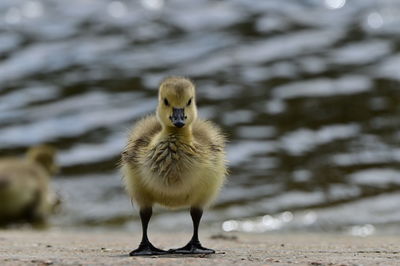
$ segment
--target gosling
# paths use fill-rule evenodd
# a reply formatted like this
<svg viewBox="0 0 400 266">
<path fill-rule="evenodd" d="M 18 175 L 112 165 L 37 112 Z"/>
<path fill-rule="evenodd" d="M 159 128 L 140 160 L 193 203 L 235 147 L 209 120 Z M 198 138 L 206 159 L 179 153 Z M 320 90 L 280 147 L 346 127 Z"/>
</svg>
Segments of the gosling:
<svg viewBox="0 0 400 266">
<path fill-rule="evenodd" d="M 130 134 L 128 142 L 122 154 L 121 168 L 126 188 L 132 199 L 139 207 L 139 212 L 142 225 L 142 239 L 138 248 L 130 252 L 130 256 L 149 255 L 159 255 L 168 253 L 179 254 L 210 254 L 216 251 L 201 246 L 198 236 L 198 228 L 204 209 L 214 200 L 223 184 L 227 173 L 225 162 L 225 138 L 218 127 L 209 121 L 197 118 L 197 113 L 195 93 L 195 86 L 190 80 L 180 77 L 169 77 L 160 84 L 157 109 L 156 114 L 144 118 L 137 122 Z M 152 208 L 155 203 L 169 208 L 190 207 L 190 213 L 193 224 L 193 235 L 188 244 L 181 248 L 165 251 L 154 247 L 148 238 L 147 233 L 148 224 L 152 214 Z"/>
<path fill-rule="evenodd" d="M 55 174 L 58 170 L 55 160 L 55 151 L 52 147 L 46 146 L 37 146 L 29 150 L 24 158 L 4 158 L 0 160 L 0 224 L 4 225 L 16 222 L 25 221 L 35 223 L 43 223 L 51 212 L 57 203 L 55 195 L 51 189 L 49 184 L 51 176 Z"/>
</svg>

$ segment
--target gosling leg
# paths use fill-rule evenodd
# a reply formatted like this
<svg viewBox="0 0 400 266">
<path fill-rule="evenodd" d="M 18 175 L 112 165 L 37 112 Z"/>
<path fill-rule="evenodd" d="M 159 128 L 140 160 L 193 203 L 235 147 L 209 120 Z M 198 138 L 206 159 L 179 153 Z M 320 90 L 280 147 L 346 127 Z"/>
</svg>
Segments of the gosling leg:
<svg viewBox="0 0 400 266">
<path fill-rule="evenodd" d="M 150 219 L 152 215 L 152 208 L 150 207 L 148 208 L 141 208 L 140 211 L 140 215 L 142 226 L 142 239 L 140 244 L 138 248 L 134 250 L 129 253 L 130 256 L 144 256 L 159 255 L 166 254 L 167 252 L 163 250 L 157 248 L 152 245 L 148 238 L 147 233 L 148 224 Z"/>
<path fill-rule="evenodd" d="M 211 254 L 215 253 L 215 250 L 209 249 L 202 246 L 199 240 L 198 235 L 198 231 L 199 225 L 203 212 L 203 210 L 199 208 L 193 207 L 190 210 L 191 217 L 193 222 L 193 235 L 191 239 L 188 243 L 188 244 L 181 248 L 175 249 L 170 249 L 169 252 L 175 254 Z"/>
</svg>

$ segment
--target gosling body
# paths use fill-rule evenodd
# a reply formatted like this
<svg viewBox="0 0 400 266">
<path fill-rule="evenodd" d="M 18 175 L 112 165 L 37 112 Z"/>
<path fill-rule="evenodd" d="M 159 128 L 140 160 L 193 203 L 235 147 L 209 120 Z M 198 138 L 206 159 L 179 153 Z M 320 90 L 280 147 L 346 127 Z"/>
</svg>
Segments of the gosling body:
<svg viewBox="0 0 400 266">
<path fill-rule="evenodd" d="M 226 170 L 224 165 L 223 140 L 218 130 L 211 122 L 198 119 L 193 125 L 192 136 L 181 135 L 176 132 L 163 132 L 159 122 L 156 116 L 150 116 L 140 121 L 132 133 L 126 150 L 123 155 L 124 161 L 123 170 L 127 189 L 132 197 L 139 206 L 150 206 L 156 203 L 164 206 L 173 208 L 191 206 L 205 207 L 214 199 L 223 183 Z"/>
<path fill-rule="evenodd" d="M 4 158 L 0 160 L 0 224 L 4 225 L 16 222 L 44 222 L 53 209 L 57 200 L 49 184 L 51 177 L 57 170 L 54 160 L 55 152 L 51 147 L 45 146 L 41 146 L 30 149 L 24 158 Z"/>
<path fill-rule="evenodd" d="M 151 209 L 155 203 L 170 208 L 190 207 L 194 225 L 196 219 L 200 220 L 203 209 L 210 205 L 217 195 L 225 180 L 226 172 L 224 147 L 225 139 L 219 128 L 211 122 L 197 118 L 197 110 L 195 100 L 195 91 L 193 83 L 184 78 L 174 77 L 166 79 L 160 86 L 159 93 L 159 103 L 156 114 L 146 117 L 139 121 L 130 133 L 128 143 L 122 155 L 122 170 L 126 187 L 132 199 L 140 208 L 141 218 L 151 217 Z M 133 251 L 130 255 L 149 255 L 158 254 L 162 251 L 153 247 L 150 243 L 147 247 Z M 214 251 L 201 247 L 200 242 L 196 248 L 192 246 L 186 250 L 178 249 L 170 251 L 177 253 L 210 253 Z M 143 239 L 146 243 L 147 234 Z M 147 222 L 142 220 L 142 224 Z"/>
</svg>

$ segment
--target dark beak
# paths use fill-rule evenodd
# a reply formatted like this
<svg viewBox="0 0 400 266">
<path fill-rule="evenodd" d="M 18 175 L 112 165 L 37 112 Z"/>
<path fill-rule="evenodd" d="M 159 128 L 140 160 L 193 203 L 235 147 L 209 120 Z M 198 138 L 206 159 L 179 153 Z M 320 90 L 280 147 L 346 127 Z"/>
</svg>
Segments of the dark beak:
<svg viewBox="0 0 400 266">
<path fill-rule="evenodd" d="M 171 118 L 170 116 L 171 121 L 176 127 L 181 128 L 185 125 L 185 119 L 184 108 L 173 108 L 173 112 Z"/>
</svg>

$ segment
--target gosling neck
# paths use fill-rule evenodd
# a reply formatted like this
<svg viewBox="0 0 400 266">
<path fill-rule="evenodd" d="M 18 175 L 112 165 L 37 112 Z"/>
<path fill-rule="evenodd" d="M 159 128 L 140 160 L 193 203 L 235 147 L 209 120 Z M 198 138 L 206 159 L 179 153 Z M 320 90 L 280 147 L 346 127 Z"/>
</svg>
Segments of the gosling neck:
<svg viewBox="0 0 400 266">
<path fill-rule="evenodd" d="M 192 132 L 192 128 L 191 124 L 181 128 L 174 127 L 164 126 L 161 132 L 161 137 L 164 139 L 169 139 L 173 138 L 178 140 L 189 144 L 192 143 L 193 137 Z"/>
</svg>

